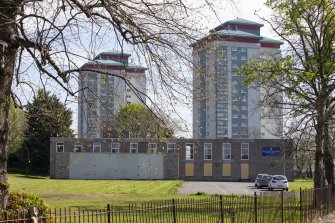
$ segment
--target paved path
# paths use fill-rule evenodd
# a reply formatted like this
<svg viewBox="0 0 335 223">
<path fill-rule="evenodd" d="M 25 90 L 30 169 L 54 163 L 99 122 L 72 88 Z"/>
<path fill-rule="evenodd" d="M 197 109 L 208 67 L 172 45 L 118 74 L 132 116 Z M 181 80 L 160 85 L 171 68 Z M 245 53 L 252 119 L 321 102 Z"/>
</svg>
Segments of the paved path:
<svg viewBox="0 0 335 223">
<path fill-rule="evenodd" d="M 193 181 L 189 182 L 185 182 L 182 187 L 178 192 L 180 194 L 194 194 L 198 192 L 204 192 L 208 194 L 229 194 L 244 195 L 242 194 L 249 195 L 253 195 L 255 191 L 256 192 L 258 193 L 262 191 L 267 191 L 264 189 L 265 190 L 260 190 L 254 187 L 254 183 L 236 182 L 216 182 L 196 181 Z"/>
</svg>

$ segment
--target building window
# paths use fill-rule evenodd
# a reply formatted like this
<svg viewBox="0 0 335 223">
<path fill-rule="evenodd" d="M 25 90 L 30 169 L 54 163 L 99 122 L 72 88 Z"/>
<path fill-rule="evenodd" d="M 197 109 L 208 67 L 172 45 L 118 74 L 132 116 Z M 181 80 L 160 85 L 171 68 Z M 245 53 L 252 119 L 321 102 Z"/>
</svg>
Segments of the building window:
<svg viewBox="0 0 335 223">
<path fill-rule="evenodd" d="M 247 48 L 240 48 L 240 51 L 243 52 L 247 52 Z"/>
<path fill-rule="evenodd" d="M 193 160 L 194 158 L 194 145 L 192 144 L 186 144 L 186 160 Z"/>
<path fill-rule="evenodd" d="M 157 151 L 157 144 L 155 143 L 148 143 L 148 151 L 146 152 L 151 153 L 156 153 Z"/>
<path fill-rule="evenodd" d="M 229 143 L 223 143 L 222 145 L 223 155 L 222 159 L 225 160 L 230 160 L 231 158 L 231 144 Z"/>
<path fill-rule="evenodd" d="M 237 55 L 232 55 L 232 59 L 235 60 L 237 60 Z"/>
<path fill-rule="evenodd" d="M 238 114 L 233 114 L 232 118 L 238 118 Z"/>
<path fill-rule="evenodd" d="M 234 53 L 235 51 L 236 53 L 237 49 L 236 47 L 232 47 L 231 49 Z"/>
<path fill-rule="evenodd" d="M 248 127 L 248 124 L 246 123 L 241 123 L 241 126 L 244 127 Z"/>
<path fill-rule="evenodd" d="M 75 143 L 74 150 L 74 152 L 82 152 L 83 148 L 83 147 L 82 143 Z"/>
<path fill-rule="evenodd" d="M 241 60 L 245 61 L 246 59 L 247 61 L 247 57 L 245 56 L 241 56 Z"/>
<path fill-rule="evenodd" d="M 56 152 L 60 152 L 58 153 L 64 152 L 64 143 L 63 142 L 60 142 L 56 143 Z"/>
<path fill-rule="evenodd" d="M 241 160 L 249 160 L 249 143 L 241 143 Z"/>
<path fill-rule="evenodd" d="M 247 119 L 247 115 L 246 114 L 242 114 L 241 117 L 243 119 Z"/>
<path fill-rule="evenodd" d="M 119 153 L 119 149 L 120 145 L 119 143 L 112 143 L 111 146 L 111 153 Z"/>
<path fill-rule="evenodd" d="M 101 151 L 101 143 L 99 142 L 94 142 L 93 145 L 93 152 L 96 153 L 100 153 Z"/>
<path fill-rule="evenodd" d="M 241 110 L 245 110 L 243 111 L 247 110 L 247 106 L 241 106 Z"/>
<path fill-rule="evenodd" d="M 204 160 L 212 160 L 212 143 L 205 143 L 204 146 Z"/>
<path fill-rule="evenodd" d="M 136 143 L 130 143 L 130 153 L 134 153 L 132 154 L 137 153 L 138 153 L 138 144 Z"/>
<path fill-rule="evenodd" d="M 175 143 L 168 143 L 167 146 L 167 153 L 175 153 Z"/>
</svg>

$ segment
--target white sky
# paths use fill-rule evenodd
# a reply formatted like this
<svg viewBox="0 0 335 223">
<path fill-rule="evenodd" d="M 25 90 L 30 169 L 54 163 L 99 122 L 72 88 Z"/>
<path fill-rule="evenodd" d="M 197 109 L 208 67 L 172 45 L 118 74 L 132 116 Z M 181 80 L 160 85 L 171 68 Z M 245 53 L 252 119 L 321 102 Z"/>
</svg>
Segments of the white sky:
<svg viewBox="0 0 335 223">
<path fill-rule="evenodd" d="M 212 14 L 206 15 L 204 19 L 202 19 L 203 24 L 209 30 L 215 27 L 228 20 L 234 19 L 238 17 L 241 18 L 257 22 L 263 23 L 259 17 L 253 13 L 257 10 L 259 15 L 263 17 L 267 17 L 271 14 L 271 10 L 267 8 L 264 4 L 266 0 L 231 0 L 234 1 L 234 6 L 229 2 L 230 0 L 212 0 L 216 5 L 219 5 L 220 10 L 217 10 L 218 14 L 217 13 L 218 18 Z M 184 105 L 176 105 L 176 109 L 179 114 L 184 120 L 183 126 L 187 126 L 188 131 L 186 132 L 177 133 L 177 136 L 188 137 L 186 138 L 192 137 L 192 102 L 191 100 L 188 107 Z M 265 26 L 261 28 L 261 35 L 271 38 L 278 39 L 267 24 L 264 24 Z M 77 133 L 77 104 L 70 106 L 73 111 L 73 123 L 72 127 Z M 119 44 L 108 43 L 111 45 L 103 50 L 118 50 L 118 48 L 113 48 Z"/>
</svg>

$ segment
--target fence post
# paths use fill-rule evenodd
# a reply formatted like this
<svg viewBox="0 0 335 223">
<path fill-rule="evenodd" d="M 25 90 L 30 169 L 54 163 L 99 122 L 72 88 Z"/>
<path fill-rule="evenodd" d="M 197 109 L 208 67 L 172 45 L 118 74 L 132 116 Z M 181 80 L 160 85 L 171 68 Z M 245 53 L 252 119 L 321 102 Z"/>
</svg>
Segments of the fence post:
<svg viewBox="0 0 335 223">
<path fill-rule="evenodd" d="M 110 217 L 111 213 L 110 204 L 107 204 L 107 223 L 108 223 L 112 222 L 110 221 L 111 217 L 110 219 L 111 215 Z"/>
<path fill-rule="evenodd" d="M 256 223 L 258 222 L 258 220 L 257 217 L 258 219 L 257 212 L 257 194 L 258 193 L 254 192 L 254 208 L 255 222 Z"/>
<path fill-rule="evenodd" d="M 327 193 L 327 216 L 329 213 L 330 199 L 330 185 L 328 185 L 327 190 L 328 188 Z"/>
<path fill-rule="evenodd" d="M 300 200 L 299 199 L 300 211 L 300 223 L 304 222 L 303 221 L 303 214 L 302 199 L 302 191 L 300 186 L 299 196 Z"/>
<path fill-rule="evenodd" d="M 224 196 L 220 195 L 220 211 L 221 223 L 225 222 L 224 221 L 224 218 L 223 220 L 224 216 L 223 203 L 223 197 Z"/>
<path fill-rule="evenodd" d="M 176 217 L 177 213 L 175 212 L 177 212 L 176 208 L 175 199 L 172 199 L 173 209 L 173 223 L 177 223 L 177 218 Z"/>
<path fill-rule="evenodd" d="M 282 189 L 281 194 L 281 211 L 282 219 L 282 223 L 284 223 L 284 198 L 283 194 L 284 196 L 284 192 Z"/>
<path fill-rule="evenodd" d="M 30 218 L 32 223 L 38 223 L 39 220 L 38 215 L 38 211 L 36 207 L 31 207 L 29 208 Z"/>
</svg>

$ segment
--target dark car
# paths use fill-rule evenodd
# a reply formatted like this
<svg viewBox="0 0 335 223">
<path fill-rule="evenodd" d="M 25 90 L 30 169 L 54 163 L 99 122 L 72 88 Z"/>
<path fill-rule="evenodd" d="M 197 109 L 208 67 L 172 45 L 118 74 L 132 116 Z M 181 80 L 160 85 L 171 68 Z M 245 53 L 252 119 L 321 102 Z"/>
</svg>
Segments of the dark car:
<svg viewBox="0 0 335 223">
<path fill-rule="evenodd" d="M 267 174 L 258 174 L 255 180 L 255 187 L 257 187 L 257 183 L 259 179 L 260 180 L 261 179 L 263 175 L 269 175 Z"/>
<path fill-rule="evenodd" d="M 257 180 L 256 185 L 257 188 L 268 187 L 268 185 L 269 181 L 273 178 L 272 177 L 271 175 L 263 175 Z"/>
</svg>

